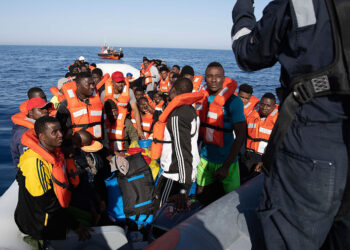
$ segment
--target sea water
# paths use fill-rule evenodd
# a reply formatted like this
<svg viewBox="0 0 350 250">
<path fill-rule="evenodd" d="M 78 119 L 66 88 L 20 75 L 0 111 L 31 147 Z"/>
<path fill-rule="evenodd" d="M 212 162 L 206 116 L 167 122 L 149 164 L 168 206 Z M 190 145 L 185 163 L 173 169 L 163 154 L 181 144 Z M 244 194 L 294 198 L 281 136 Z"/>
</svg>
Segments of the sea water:
<svg viewBox="0 0 350 250">
<path fill-rule="evenodd" d="M 220 62 L 223 66 L 225 70 L 225 75 L 236 80 L 239 84 L 246 83 L 251 84 L 254 88 L 254 95 L 260 98 L 264 93 L 269 92 L 275 93 L 275 89 L 279 84 L 279 65 L 267 69 L 252 73 L 247 73 L 240 70 L 235 61 L 234 55 L 231 50 L 208 50 L 186 49 L 148 48 L 123 48 L 124 54 L 124 59 L 117 61 L 106 60 L 98 58 L 99 47 L 46 46 L 0 46 L 0 195 L 8 188 L 15 178 L 16 168 L 13 163 L 10 152 L 11 133 L 12 127 L 11 116 L 19 111 L 19 105 L 27 99 L 27 90 L 32 87 L 36 86 L 42 88 L 50 101 L 52 95 L 49 91 L 50 86 L 57 86 L 57 80 L 65 75 L 68 70 L 68 66 L 72 63 L 80 56 L 84 56 L 89 63 L 121 63 L 128 64 L 139 69 L 143 56 L 153 59 L 158 59 L 165 60 L 170 67 L 175 64 L 179 65 L 181 68 L 185 65 L 191 65 L 194 69 L 196 74 L 204 74 L 206 67 L 210 62 L 215 61 Z"/>
</svg>

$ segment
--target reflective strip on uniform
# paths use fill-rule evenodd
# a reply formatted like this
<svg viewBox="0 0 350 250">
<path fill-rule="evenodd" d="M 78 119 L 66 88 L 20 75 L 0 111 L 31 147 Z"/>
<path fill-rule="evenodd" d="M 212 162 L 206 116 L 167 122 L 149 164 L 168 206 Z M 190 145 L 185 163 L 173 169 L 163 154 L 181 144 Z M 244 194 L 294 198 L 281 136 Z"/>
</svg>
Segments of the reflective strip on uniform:
<svg viewBox="0 0 350 250">
<path fill-rule="evenodd" d="M 135 119 L 131 119 L 132 124 L 133 123 L 136 123 L 136 120 Z"/>
<path fill-rule="evenodd" d="M 194 82 L 198 82 L 200 79 L 201 78 L 196 78 L 195 77 Z"/>
<path fill-rule="evenodd" d="M 251 102 L 248 102 L 244 107 L 244 108 L 248 108 L 251 104 Z"/>
<path fill-rule="evenodd" d="M 35 120 L 28 117 L 27 117 L 23 120 L 31 121 L 29 122 L 35 123 Z"/>
<path fill-rule="evenodd" d="M 259 141 L 258 152 L 258 153 L 262 153 L 261 154 L 265 153 L 265 149 L 268 143 L 263 141 L 261 141 L 260 143 Z"/>
<path fill-rule="evenodd" d="M 73 113 L 73 117 L 77 117 L 88 113 L 87 110 L 88 109 L 84 109 L 74 112 Z"/>
<path fill-rule="evenodd" d="M 241 29 L 237 32 L 235 34 L 232 38 L 232 44 L 237 40 L 243 36 L 247 35 L 251 33 L 251 30 L 245 27 Z"/>
<path fill-rule="evenodd" d="M 248 126 L 248 128 L 256 128 L 256 124 L 254 123 L 249 123 Z"/>
<path fill-rule="evenodd" d="M 91 116 L 101 116 L 102 115 L 102 111 L 92 111 L 90 112 Z"/>
<path fill-rule="evenodd" d="M 195 107 L 196 110 L 202 110 L 203 109 L 203 105 L 201 104 L 196 104 Z"/>
<path fill-rule="evenodd" d="M 127 103 L 118 103 L 118 106 L 127 106 Z"/>
<path fill-rule="evenodd" d="M 74 98 L 75 97 L 74 93 L 72 89 L 68 89 L 67 91 L 68 95 L 70 98 Z"/>
<path fill-rule="evenodd" d="M 314 9 L 313 0 L 292 0 L 292 2 L 297 21 L 298 27 L 299 28 L 301 28 L 307 26 L 316 24 L 315 10 Z"/>
<path fill-rule="evenodd" d="M 119 113 L 121 114 L 118 114 L 118 118 L 116 119 L 121 120 L 123 118 L 123 114 Z"/>
<path fill-rule="evenodd" d="M 209 111 L 207 116 L 209 117 L 207 118 L 215 119 L 216 120 L 218 115 L 216 114 L 218 113 L 211 112 Z"/>
<path fill-rule="evenodd" d="M 155 110 L 162 111 L 162 109 L 158 107 L 156 107 Z"/>
<path fill-rule="evenodd" d="M 270 135 L 272 131 L 272 130 L 260 127 L 259 130 L 259 132 Z"/>
</svg>

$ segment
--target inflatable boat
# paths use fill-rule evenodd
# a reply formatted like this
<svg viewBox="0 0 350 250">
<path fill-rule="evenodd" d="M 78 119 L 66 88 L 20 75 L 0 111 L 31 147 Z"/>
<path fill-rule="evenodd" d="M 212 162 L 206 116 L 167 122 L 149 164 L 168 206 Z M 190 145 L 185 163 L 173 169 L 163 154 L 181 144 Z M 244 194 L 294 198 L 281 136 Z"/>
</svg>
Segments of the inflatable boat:
<svg viewBox="0 0 350 250">
<path fill-rule="evenodd" d="M 100 48 L 102 49 L 101 50 L 99 54 L 98 52 L 98 56 L 102 59 L 119 60 L 124 56 L 122 49 L 121 49 L 118 51 L 115 50 L 111 47 L 104 46 Z"/>
<path fill-rule="evenodd" d="M 125 77 L 127 73 L 131 73 L 132 74 L 134 79 L 136 79 L 140 77 L 140 71 L 132 66 L 131 66 L 127 64 L 121 64 L 103 63 L 99 63 L 98 65 L 97 63 L 97 68 L 100 68 L 103 72 L 103 74 L 109 73 L 107 74 L 112 75 L 115 71 L 119 71 L 122 72 Z"/>
</svg>

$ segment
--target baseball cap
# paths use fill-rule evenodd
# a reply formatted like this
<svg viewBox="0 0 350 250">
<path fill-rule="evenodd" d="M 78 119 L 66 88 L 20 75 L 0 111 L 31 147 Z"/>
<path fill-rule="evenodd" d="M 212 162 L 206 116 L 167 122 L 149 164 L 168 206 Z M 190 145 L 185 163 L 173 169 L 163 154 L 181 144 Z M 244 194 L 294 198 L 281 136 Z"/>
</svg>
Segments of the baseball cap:
<svg viewBox="0 0 350 250">
<path fill-rule="evenodd" d="M 80 55 L 79 60 L 82 61 L 84 60 L 85 62 L 85 59 L 82 55 L 81 57 Z"/>
<path fill-rule="evenodd" d="M 46 102 L 40 97 L 34 97 L 36 98 L 29 99 L 27 103 L 27 111 L 30 111 L 35 108 L 43 108 L 47 107 L 48 108 L 52 108 L 53 106 L 54 105 L 50 102 Z"/>
<path fill-rule="evenodd" d="M 112 79 L 113 80 L 118 83 L 119 82 L 124 81 L 125 79 L 122 72 L 116 71 L 118 72 L 114 72 L 111 77 Z"/>
</svg>

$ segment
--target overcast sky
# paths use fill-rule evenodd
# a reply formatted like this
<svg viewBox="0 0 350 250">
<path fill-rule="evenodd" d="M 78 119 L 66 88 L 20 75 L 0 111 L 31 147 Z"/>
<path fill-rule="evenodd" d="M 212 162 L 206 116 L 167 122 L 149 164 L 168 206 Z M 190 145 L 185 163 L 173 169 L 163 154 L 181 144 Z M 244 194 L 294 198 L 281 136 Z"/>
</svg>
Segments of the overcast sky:
<svg viewBox="0 0 350 250">
<path fill-rule="evenodd" d="M 231 40 L 230 35 L 232 24 L 231 12 L 236 0 L 179 0 L 175 1 L 159 0 L 150 1 L 140 0 L 107 0 L 103 1 L 79 0 L 60 0 L 56 1 L 38 0 L 0 0 L 0 44 L 13 45 L 66 45 L 101 46 L 106 42 L 110 45 L 121 47 L 147 47 L 180 48 L 225 49 L 230 49 Z M 269 0 L 255 0 L 255 11 L 258 20 L 261 16 L 263 8 L 268 4 Z"/>
</svg>

